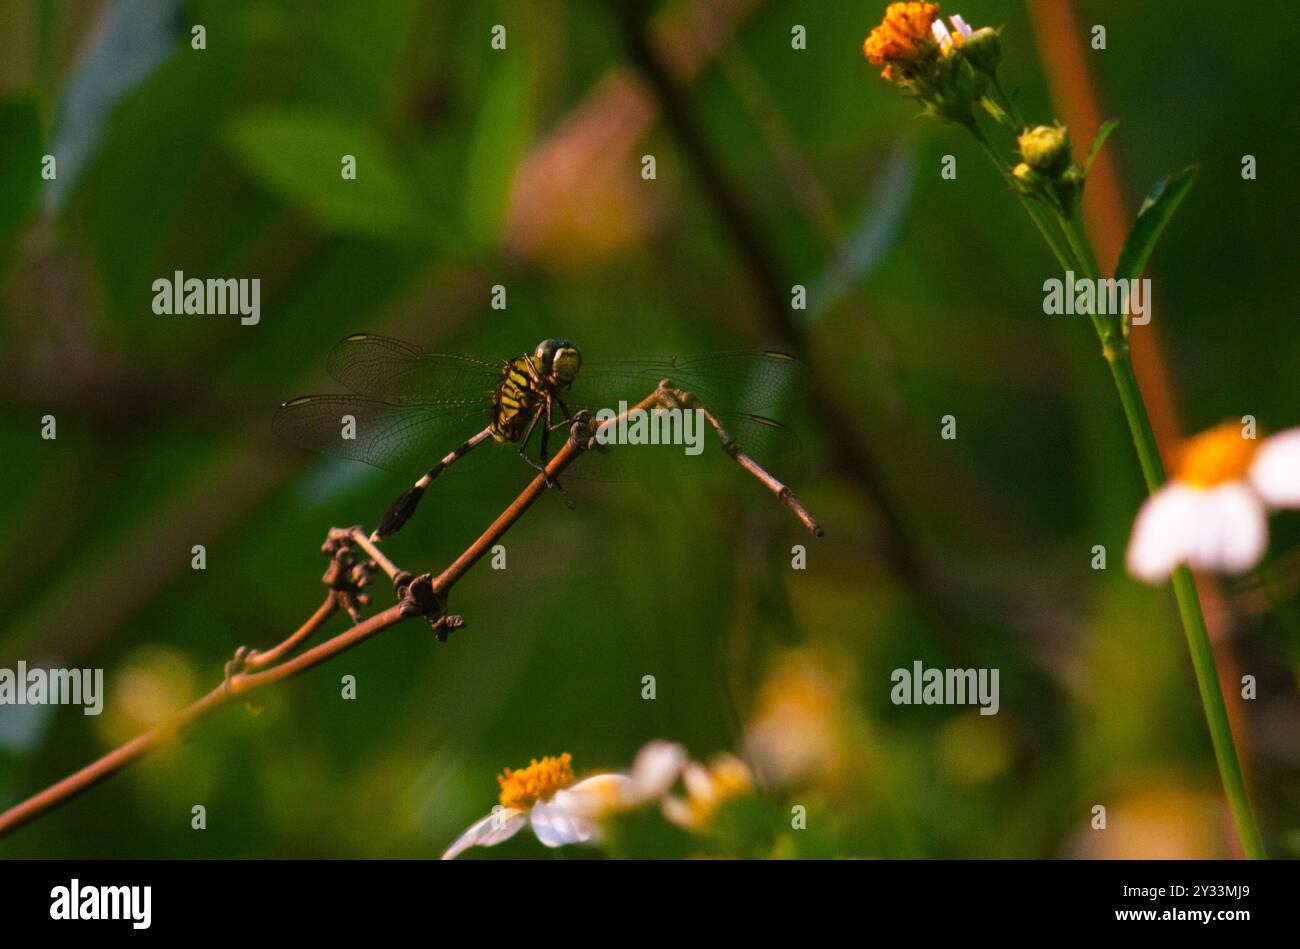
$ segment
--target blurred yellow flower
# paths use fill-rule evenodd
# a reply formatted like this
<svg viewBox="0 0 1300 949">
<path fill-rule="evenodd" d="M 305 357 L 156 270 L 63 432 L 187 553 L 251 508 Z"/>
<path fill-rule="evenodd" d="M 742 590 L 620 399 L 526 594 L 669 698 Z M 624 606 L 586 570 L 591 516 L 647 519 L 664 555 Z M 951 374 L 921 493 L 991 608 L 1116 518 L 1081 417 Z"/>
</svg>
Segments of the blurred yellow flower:
<svg viewBox="0 0 1300 949">
<path fill-rule="evenodd" d="M 807 651 L 799 650 L 783 656 L 759 693 L 756 709 L 745 730 L 744 750 L 764 785 L 788 787 L 810 780 L 833 781 L 843 768 L 846 723 L 841 698 L 844 683 L 828 669 L 826 661 Z"/>
<path fill-rule="evenodd" d="M 1163 860 L 1222 859 L 1232 856 L 1224 842 L 1232 836 L 1231 821 L 1221 801 L 1215 795 L 1182 785 L 1177 776 L 1146 773 L 1140 776 L 1147 786 L 1098 796 L 1100 800 L 1107 800 L 1105 830 L 1095 826 L 1096 817 L 1090 813 L 1089 822 L 1076 831 L 1066 843 L 1064 856 L 1073 859 L 1128 860 Z"/>
<path fill-rule="evenodd" d="M 147 646 L 134 651 L 122 661 L 120 668 L 113 677 L 116 683 L 111 702 L 106 702 L 104 715 L 97 721 L 97 729 L 108 746 L 118 745 L 170 718 L 177 710 L 193 699 L 198 687 L 198 681 L 187 657 L 179 651 L 168 647 Z"/>
</svg>

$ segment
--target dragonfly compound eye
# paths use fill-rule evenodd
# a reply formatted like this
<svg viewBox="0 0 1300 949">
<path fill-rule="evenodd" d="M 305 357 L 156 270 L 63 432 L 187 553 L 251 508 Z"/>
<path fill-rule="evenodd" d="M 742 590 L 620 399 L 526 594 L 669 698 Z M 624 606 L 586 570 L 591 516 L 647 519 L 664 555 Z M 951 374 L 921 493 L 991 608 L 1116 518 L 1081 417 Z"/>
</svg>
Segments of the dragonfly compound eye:
<svg viewBox="0 0 1300 949">
<path fill-rule="evenodd" d="M 559 382 L 567 385 L 573 381 L 581 367 L 582 357 L 577 347 L 570 344 L 565 344 L 556 350 L 552 362 L 552 373 Z"/>
<path fill-rule="evenodd" d="M 581 355 L 576 345 L 567 339 L 547 339 L 540 342 L 533 353 L 539 372 L 545 377 L 550 377 L 564 386 L 572 382 L 581 365 Z"/>
</svg>

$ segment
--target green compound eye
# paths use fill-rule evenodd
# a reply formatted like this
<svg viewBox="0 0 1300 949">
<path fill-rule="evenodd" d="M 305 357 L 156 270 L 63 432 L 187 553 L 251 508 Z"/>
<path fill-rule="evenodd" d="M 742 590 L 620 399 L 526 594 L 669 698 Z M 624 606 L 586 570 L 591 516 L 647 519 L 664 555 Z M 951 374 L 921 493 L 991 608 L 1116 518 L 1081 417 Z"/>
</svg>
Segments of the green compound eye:
<svg viewBox="0 0 1300 949">
<path fill-rule="evenodd" d="M 581 367 L 582 361 L 581 354 L 575 346 L 565 346 L 557 351 L 553 359 L 552 372 L 557 379 L 565 383 L 571 382 L 576 376 Z"/>
</svg>

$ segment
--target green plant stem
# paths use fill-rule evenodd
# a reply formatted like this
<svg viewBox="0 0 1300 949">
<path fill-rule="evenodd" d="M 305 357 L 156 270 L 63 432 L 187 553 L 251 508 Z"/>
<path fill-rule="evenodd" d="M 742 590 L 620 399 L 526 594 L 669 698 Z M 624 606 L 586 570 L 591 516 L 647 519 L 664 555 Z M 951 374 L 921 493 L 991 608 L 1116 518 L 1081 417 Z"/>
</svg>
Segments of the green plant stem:
<svg viewBox="0 0 1300 949">
<path fill-rule="evenodd" d="M 1250 859 L 1268 859 L 1245 785 L 1220 682 L 1193 576 L 1187 566 L 1179 566 L 1173 573 L 1172 580 L 1223 785 L 1245 855 Z"/>
<path fill-rule="evenodd" d="M 1072 214 L 1068 216 L 1060 216 L 1062 229 L 1070 246 L 1074 249 L 1085 276 L 1096 279 L 1100 274 L 1100 267 L 1092 250 L 1091 245 L 1083 231 L 1080 220 L 1077 214 Z"/>
<path fill-rule="evenodd" d="M 1251 859 L 1266 859 L 1267 855 L 1248 796 L 1201 605 L 1192 572 L 1184 565 L 1176 568 L 1172 575 L 1172 582 L 1222 782 L 1245 855 Z M 1126 340 L 1105 350 L 1149 491 L 1154 492 L 1165 482 L 1165 473 L 1133 368 Z"/>
<path fill-rule="evenodd" d="M 1038 228 L 1045 241 L 1062 266 L 1069 271 L 1079 265 L 1072 258 L 1068 243 L 1064 241 L 1052 219 L 1045 214 L 1042 208 L 1035 204 L 1027 196 L 1016 192 L 1022 206 Z M 973 122 L 968 126 L 993 164 L 1011 188 L 1015 191 L 1015 181 L 999 158 L 995 150 L 978 126 Z"/>
<path fill-rule="evenodd" d="M 1245 856 L 1251 859 L 1268 858 L 1248 796 L 1202 608 L 1191 571 L 1181 565 L 1172 573 L 1172 582 L 1224 790 Z M 1123 317 L 1093 314 L 1092 319 L 1113 378 L 1149 494 L 1153 493 L 1165 484 L 1166 474 L 1132 362 Z M 1052 216 L 1030 198 L 1020 195 L 1021 201 L 1064 269 L 1075 269 L 1086 279 L 1098 279 L 1101 270 L 1077 214 Z M 977 125 L 971 130 L 1006 181 L 1013 181 L 1009 172 Z"/>
</svg>

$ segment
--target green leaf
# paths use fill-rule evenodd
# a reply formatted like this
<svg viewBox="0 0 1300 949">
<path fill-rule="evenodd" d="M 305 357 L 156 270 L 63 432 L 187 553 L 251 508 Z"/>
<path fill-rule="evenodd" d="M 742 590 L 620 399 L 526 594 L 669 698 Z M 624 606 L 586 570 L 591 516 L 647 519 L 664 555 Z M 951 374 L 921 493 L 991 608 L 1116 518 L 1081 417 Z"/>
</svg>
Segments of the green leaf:
<svg viewBox="0 0 1300 949">
<path fill-rule="evenodd" d="M 1190 166 L 1158 181 L 1143 202 L 1120 255 L 1115 275 L 1117 279 L 1136 279 L 1140 278 L 1159 238 L 1181 202 L 1189 190 L 1198 172 L 1197 166 Z"/>
<path fill-rule="evenodd" d="M 1119 124 L 1119 120 L 1115 119 L 1105 121 L 1098 131 L 1091 146 L 1085 165 L 1085 176 L 1090 172 L 1093 162 L 1110 135 Z"/>
<path fill-rule="evenodd" d="M 238 160 L 265 188 L 288 203 L 304 207 L 329 228 L 339 232 L 390 239 L 441 236 L 435 218 L 420 206 L 420 198 L 382 142 L 363 122 L 341 115 L 295 110 L 250 112 L 236 118 L 228 127 L 228 140 Z M 348 155 L 356 157 L 356 179 L 343 179 L 343 157 Z"/>
<path fill-rule="evenodd" d="M 464 190 L 464 209 L 466 228 L 470 236 L 480 244 L 491 245 L 497 241 L 503 227 L 515 171 L 524 151 L 531 129 L 532 69 L 527 57 L 511 55 L 503 61 L 489 81 L 471 138 L 468 154 Z"/>
</svg>

